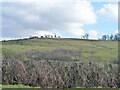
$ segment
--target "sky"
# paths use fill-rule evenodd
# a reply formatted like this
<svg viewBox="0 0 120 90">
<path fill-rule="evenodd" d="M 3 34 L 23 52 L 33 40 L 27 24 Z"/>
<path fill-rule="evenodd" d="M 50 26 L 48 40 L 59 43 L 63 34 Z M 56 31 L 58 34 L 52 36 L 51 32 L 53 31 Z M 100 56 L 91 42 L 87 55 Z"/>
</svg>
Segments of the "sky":
<svg viewBox="0 0 120 90">
<path fill-rule="evenodd" d="M 118 30 L 118 5 L 117 3 L 109 2 L 92 2 L 85 0 L 75 0 L 74 2 L 71 0 L 66 2 L 63 0 L 39 0 L 39 2 L 2 2 L 2 4 L 0 4 L 0 7 L 2 7 L 2 12 L 0 16 L 2 17 L 2 38 L 0 38 L 0 40 L 6 40 L 13 39 L 24 38 L 32 36 L 50 35 L 54 35 L 56 34 L 64 38 L 80 38 L 86 33 L 88 33 L 90 39 L 96 39 L 100 37 L 105 34 L 116 34 Z"/>
</svg>

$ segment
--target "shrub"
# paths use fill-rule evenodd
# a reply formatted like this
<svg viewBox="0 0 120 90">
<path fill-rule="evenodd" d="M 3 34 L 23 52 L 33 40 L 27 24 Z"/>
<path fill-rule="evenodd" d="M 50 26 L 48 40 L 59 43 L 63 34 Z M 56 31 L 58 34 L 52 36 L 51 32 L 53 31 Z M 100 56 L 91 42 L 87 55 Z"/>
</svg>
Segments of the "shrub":
<svg viewBox="0 0 120 90">
<path fill-rule="evenodd" d="M 75 61 L 73 60 L 77 61 L 81 60 L 81 55 L 79 51 L 74 51 L 66 49 L 56 49 L 51 52 L 37 52 L 39 51 L 26 52 L 26 56 L 30 59 L 35 60 L 43 60 L 41 59 L 48 60 L 56 60 L 67 61 L 71 61 L 71 60 Z"/>
<path fill-rule="evenodd" d="M 117 88 L 119 86 L 117 77 L 118 73 L 118 66 L 115 64 L 105 64 L 104 67 L 102 67 L 97 63 L 90 62 L 88 63 L 71 61 L 72 62 L 60 61 L 42 60 L 38 61 L 30 60 L 25 61 L 11 60 L 3 60 L 2 75 L 3 73 L 2 77 L 3 85 L 13 84 L 21 84 L 26 85 L 33 86 L 37 87 L 38 86 L 42 88 L 64 88 L 71 88 L 79 86 L 82 87 L 103 87 L 108 88 L 113 87 Z M 110 67 L 109 71 L 108 69 L 107 71 L 106 67 Z"/>
</svg>

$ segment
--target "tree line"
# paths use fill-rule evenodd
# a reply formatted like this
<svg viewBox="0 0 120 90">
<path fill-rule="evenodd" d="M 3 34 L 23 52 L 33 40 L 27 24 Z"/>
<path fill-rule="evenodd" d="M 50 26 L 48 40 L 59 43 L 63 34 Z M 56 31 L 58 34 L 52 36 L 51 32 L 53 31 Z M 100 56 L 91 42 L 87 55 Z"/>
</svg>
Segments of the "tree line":
<svg viewBox="0 0 120 90">
<path fill-rule="evenodd" d="M 118 33 L 114 35 L 113 34 L 109 35 L 102 35 L 102 38 L 98 40 L 105 40 L 116 41 L 120 41 L 120 34 Z"/>
<path fill-rule="evenodd" d="M 46 35 L 38 37 L 39 36 L 30 36 L 29 39 L 42 38 L 62 38 L 56 34 L 54 35 Z"/>
<path fill-rule="evenodd" d="M 120 33 L 115 34 L 113 35 L 114 34 L 108 35 L 109 34 L 104 35 L 100 36 L 102 37 L 97 39 L 99 40 L 103 40 L 116 41 L 120 41 Z M 18 40 L 32 39 L 46 38 L 60 38 L 62 37 L 56 34 L 54 35 L 43 35 L 39 37 L 37 36 L 30 36 L 29 38 L 17 39 Z M 89 34 L 87 33 L 85 34 L 82 36 L 81 35 L 81 39 L 85 39 L 89 40 Z M 7 40 L 2 40 L 5 41 Z M 12 41 L 11 39 L 10 41 Z"/>
<path fill-rule="evenodd" d="M 31 36 L 27 38 L 19 39 L 13 39 L 16 40 L 23 40 L 34 39 L 47 38 L 60 38 L 62 37 L 56 34 L 54 35 L 48 35 L 36 36 Z M 14 41 L 12 39 L 10 40 L 4 40 L 6 39 L 2 40 L 3 41 Z"/>
<path fill-rule="evenodd" d="M 113 35 L 114 34 L 108 35 L 109 34 L 105 35 L 102 35 L 100 39 L 99 37 L 98 40 L 105 40 L 116 41 L 120 41 L 120 33 L 115 34 Z M 89 39 L 89 34 L 87 33 L 85 34 L 80 38 L 83 39 Z"/>
</svg>

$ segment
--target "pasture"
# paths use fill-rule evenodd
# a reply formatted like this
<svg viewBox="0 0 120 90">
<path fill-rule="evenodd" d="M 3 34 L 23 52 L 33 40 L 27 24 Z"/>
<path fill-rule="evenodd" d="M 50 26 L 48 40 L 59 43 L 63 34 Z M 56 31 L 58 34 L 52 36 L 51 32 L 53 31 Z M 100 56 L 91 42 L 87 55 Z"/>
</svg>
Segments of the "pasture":
<svg viewBox="0 0 120 90">
<path fill-rule="evenodd" d="M 26 55 L 25 53 L 33 52 L 52 52 L 53 50 L 60 49 L 65 49 L 73 51 L 78 51 L 80 52 L 80 56 L 82 61 L 87 62 L 91 61 L 98 62 L 108 63 L 113 62 L 118 60 L 118 42 L 116 41 L 104 41 L 88 40 L 72 39 L 30 39 L 28 40 L 20 40 L 10 41 L 6 41 L 2 42 L 2 50 L 3 54 L 2 55 L 4 59 L 23 59 L 25 60 L 29 59 Z"/>
</svg>

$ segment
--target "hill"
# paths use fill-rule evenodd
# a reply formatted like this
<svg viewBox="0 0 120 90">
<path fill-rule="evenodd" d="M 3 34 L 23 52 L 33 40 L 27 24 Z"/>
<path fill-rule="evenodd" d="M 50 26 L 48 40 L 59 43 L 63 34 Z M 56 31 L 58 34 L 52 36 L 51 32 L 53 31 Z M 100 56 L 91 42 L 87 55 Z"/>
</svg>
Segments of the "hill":
<svg viewBox="0 0 120 90">
<path fill-rule="evenodd" d="M 60 52 L 62 53 L 60 57 L 63 56 L 62 54 L 64 54 L 65 57 L 62 59 L 66 58 L 68 59 L 73 58 L 86 62 L 90 61 L 99 62 L 104 62 L 104 63 L 117 61 L 118 54 L 117 49 L 118 51 L 118 42 L 116 41 L 104 41 L 90 40 L 72 39 L 64 39 L 60 38 L 62 39 L 36 39 L 20 40 L 6 41 L 2 41 L 2 53 L 3 59 L 26 59 L 24 60 L 33 59 L 41 59 L 40 55 L 43 56 L 43 54 L 46 56 L 50 57 L 51 54 L 55 55 L 55 54 Z M 57 58 L 57 59 L 54 57 L 55 60 L 61 59 L 62 58 Z M 71 57 L 69 58 L 68 55 L 69 56 Z M 52 59 L 53 59 L 53 58 L 49 58 Z M 45 52 L 43 53 L 41 52 Z M 39 56 L 36 56 L 37 55 Z"/>
<path fill-rule="evenodd" d="M 66 88 L 85 87 L 89 88 L 92 87 L 99 87 L 110 88 L 112 87 L 117 88 L 119 87 L 118 68 L 117 62 L 118 52 L 118 42 L 114 41 L 102 41 L 92 40 L 70 39 L 29 39 L 27 40 L 23 40 L 3 41 L 2 44 L 2 54 L 3 58 L 2 63 L 2 84 L 5 85 L 12 85 L 12 87 L 17 87 L 20 85 L 26 85 L 31 87 L 52 88 Z"/>
</svg>

